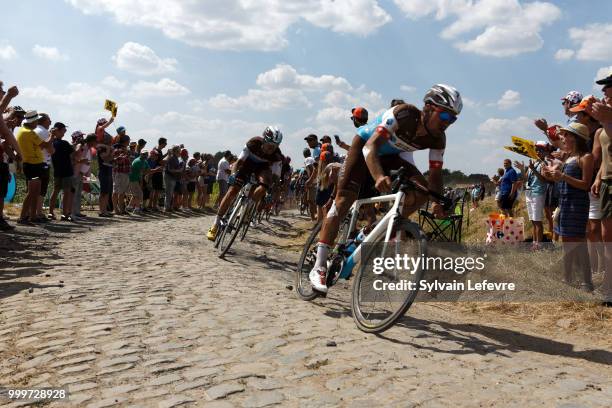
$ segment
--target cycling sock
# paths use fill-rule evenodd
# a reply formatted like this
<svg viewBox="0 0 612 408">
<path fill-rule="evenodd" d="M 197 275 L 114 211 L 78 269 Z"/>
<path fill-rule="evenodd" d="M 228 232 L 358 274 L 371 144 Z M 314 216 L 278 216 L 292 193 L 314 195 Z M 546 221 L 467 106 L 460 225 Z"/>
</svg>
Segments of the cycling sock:
<svg viewBox="0 0 612 408">
<path fill-rule="evenodd" d="M 329 252 L 331 248 L 330 246 L 324 243 L 320 242 L 319 241 L 317 248 L 317 256 L 315 266 L 315 268 L 322 267 L 327 268 L 327 260 Z"/>
</svg>

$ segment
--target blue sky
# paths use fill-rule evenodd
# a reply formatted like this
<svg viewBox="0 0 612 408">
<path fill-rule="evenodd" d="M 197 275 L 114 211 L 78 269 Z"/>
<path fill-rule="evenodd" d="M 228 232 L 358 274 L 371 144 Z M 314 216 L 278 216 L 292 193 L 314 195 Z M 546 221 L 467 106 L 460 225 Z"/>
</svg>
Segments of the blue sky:
<svg viewBox="0 0 612 408">
<path fill-rule="evenodd" d="M 459 121 L 448 130 L 445 166 L 456 171 L 493 173 L 504 157 L 519 158 L 501 148 L 514 135 L 541 140 L 531 121 L 540 115 L 555 123 L 563 120 L 560 98 L 570 89 L 601 96 L 593 81 L 612 70 L 612 1 L 606 0 L 533 2 L 514 0 L 211 0 L 194 1 L 168 0 L 161 2 L 137 0 L 24 0 L 3 6 L 3 29 L 0 35 L 0 78 L 7 84 L 17 84 L 22 91 L 16 102 L 25 108 L 48 112 L 54 120 L 64 121 L 72 130 L 92 131 L 96 119 L 106 114 L 101 108 L 106 97 L 119 103 L 118 125 L 126 126 L 131 137 L 153 141 L 162 135 L 193 150 L 212 152 L 227 149 L 238 151 L 248 138 L 260 133 L 266 124 L 280 125 L 285 135 L 283 150 L 299 161 L 306 133 L 337 134 L 349 142 L 355 132 L 349 119 L 351 107 L 361 103 L 373 114 L 387 107 L 390 99 L 400 97 L 421 107 L 422 94 L 434 83 L 448 83 L 458 88 L 467 100 Z M 426 170 L 426 152 L 416 153 L 418 167 Z"/>
</svg>

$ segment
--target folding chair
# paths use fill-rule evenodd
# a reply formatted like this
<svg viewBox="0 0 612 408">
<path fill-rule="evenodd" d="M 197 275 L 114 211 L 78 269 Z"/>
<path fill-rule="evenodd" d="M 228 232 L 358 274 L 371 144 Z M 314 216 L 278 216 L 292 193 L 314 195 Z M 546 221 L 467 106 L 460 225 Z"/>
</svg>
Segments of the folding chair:
<svg viewBox="0 0 612 408">
<path fill-rule="evenodd" d="M 424 209 L 419 210 L 419 225 L 426 234 L 429 241 L 448 242 L 453 242 L 460 243 L 462 238 L 463 215 L 466 201 L 469 194 L 464 188 L 453 190 L 448 197 L 453 201 L 452 212 L 453 213 L 444 218 L 436 218 L 429 210 L 431 202 L 429 200 Z"/>
<path fill-rule="evenodd" d="M 100 190 L 99 180 L 97 179 L 95 175 L 91 174 L 88 180 L 86 178 L 83 188 L 83 192 L 82 197 L 85 198 L 86 204 L 90 206 L 90 210 L 95 210 L 95 205 L 97 205 L 99 200 Z"/>
</svg>

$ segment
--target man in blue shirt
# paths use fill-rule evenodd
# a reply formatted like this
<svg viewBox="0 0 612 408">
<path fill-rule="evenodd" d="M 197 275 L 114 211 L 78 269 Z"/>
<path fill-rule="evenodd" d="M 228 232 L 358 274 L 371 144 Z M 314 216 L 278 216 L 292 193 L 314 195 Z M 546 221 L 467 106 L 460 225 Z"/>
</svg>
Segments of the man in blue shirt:
<svg viewBox="0 0 612 408">
<path fill-rule="evenodd" d="M 500 200 L 502 213 L 507 216 L 513 217 L 513 206 L 516 199 L 516 196 L 518 176 L 509 159 L 504 159 L 504 167 L 505 171 L 500 181 L 500 192 L 501 196 Z"/>
</svg>

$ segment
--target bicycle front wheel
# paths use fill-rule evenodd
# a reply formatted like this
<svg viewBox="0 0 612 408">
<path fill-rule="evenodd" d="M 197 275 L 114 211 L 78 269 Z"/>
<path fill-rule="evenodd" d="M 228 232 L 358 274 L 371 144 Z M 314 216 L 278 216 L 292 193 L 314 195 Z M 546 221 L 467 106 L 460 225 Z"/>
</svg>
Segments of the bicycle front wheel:
<svg viewBox="0 0 612 408">
<path fill-rule="evenodd" d="M 427 257 L 427 242 L 425 236 L 417 224 L 404 219 L 395 229 L 390 242 L 384 243 L 384 234 L 378 242 L 368 243 L 364 250 L 363 256 L 353 283 L 351 304 L 354 321 L 360 330 L 370 333 L 380 333 L 392 327 L 398 319 L 402 317 L 413 303 L 418 293 L 419 283 L 423 276 L 425 271 L 420 262 L 416 268 L 407 268 L 403 262 L 394 263 L 393 268 L 383 268 L 385 260 L 389 258 L 396 259 L 398 255 L 403 260 L 405 255 L 411 258 Z"/>
<path fill-rule="evenodd" d="M 296 273 L 296 292 L 301 299 L 309 302 L 319 296 L 319 293 L 313 290 L 309 278 L 309 273 L 315 265 L 319 233 L 321 229 L 321 223 L 318 223 L 312 231 L 301 254 Z"/>
<path fill-rule="evenodd" d="M 237 203 L 238 209 L 234 212 L 233 212 L 224 229 L 223 230 L 222 235 L 219 241 L 219 249 L 220 251 L 219 258 L 223 258 L 228 251 L 231 246 L 236 238 L 240 230 L 240 227 L 245 216 L 246 216 L 246 212 L 247 206 L 245 202 L 247 198 L 243 198 L 240 202 Z"/>
<path fill-rule="evenodd" d="M 250 226 L 251 222 L 251 221 L 256 219 L 256 203 L 249 203 L 247 206 L 245 219 L 242 225 L 241 224 L 242 230 L 242 232 L 240 236 L 240 241 L 243 241 Z"/>
</svg>

